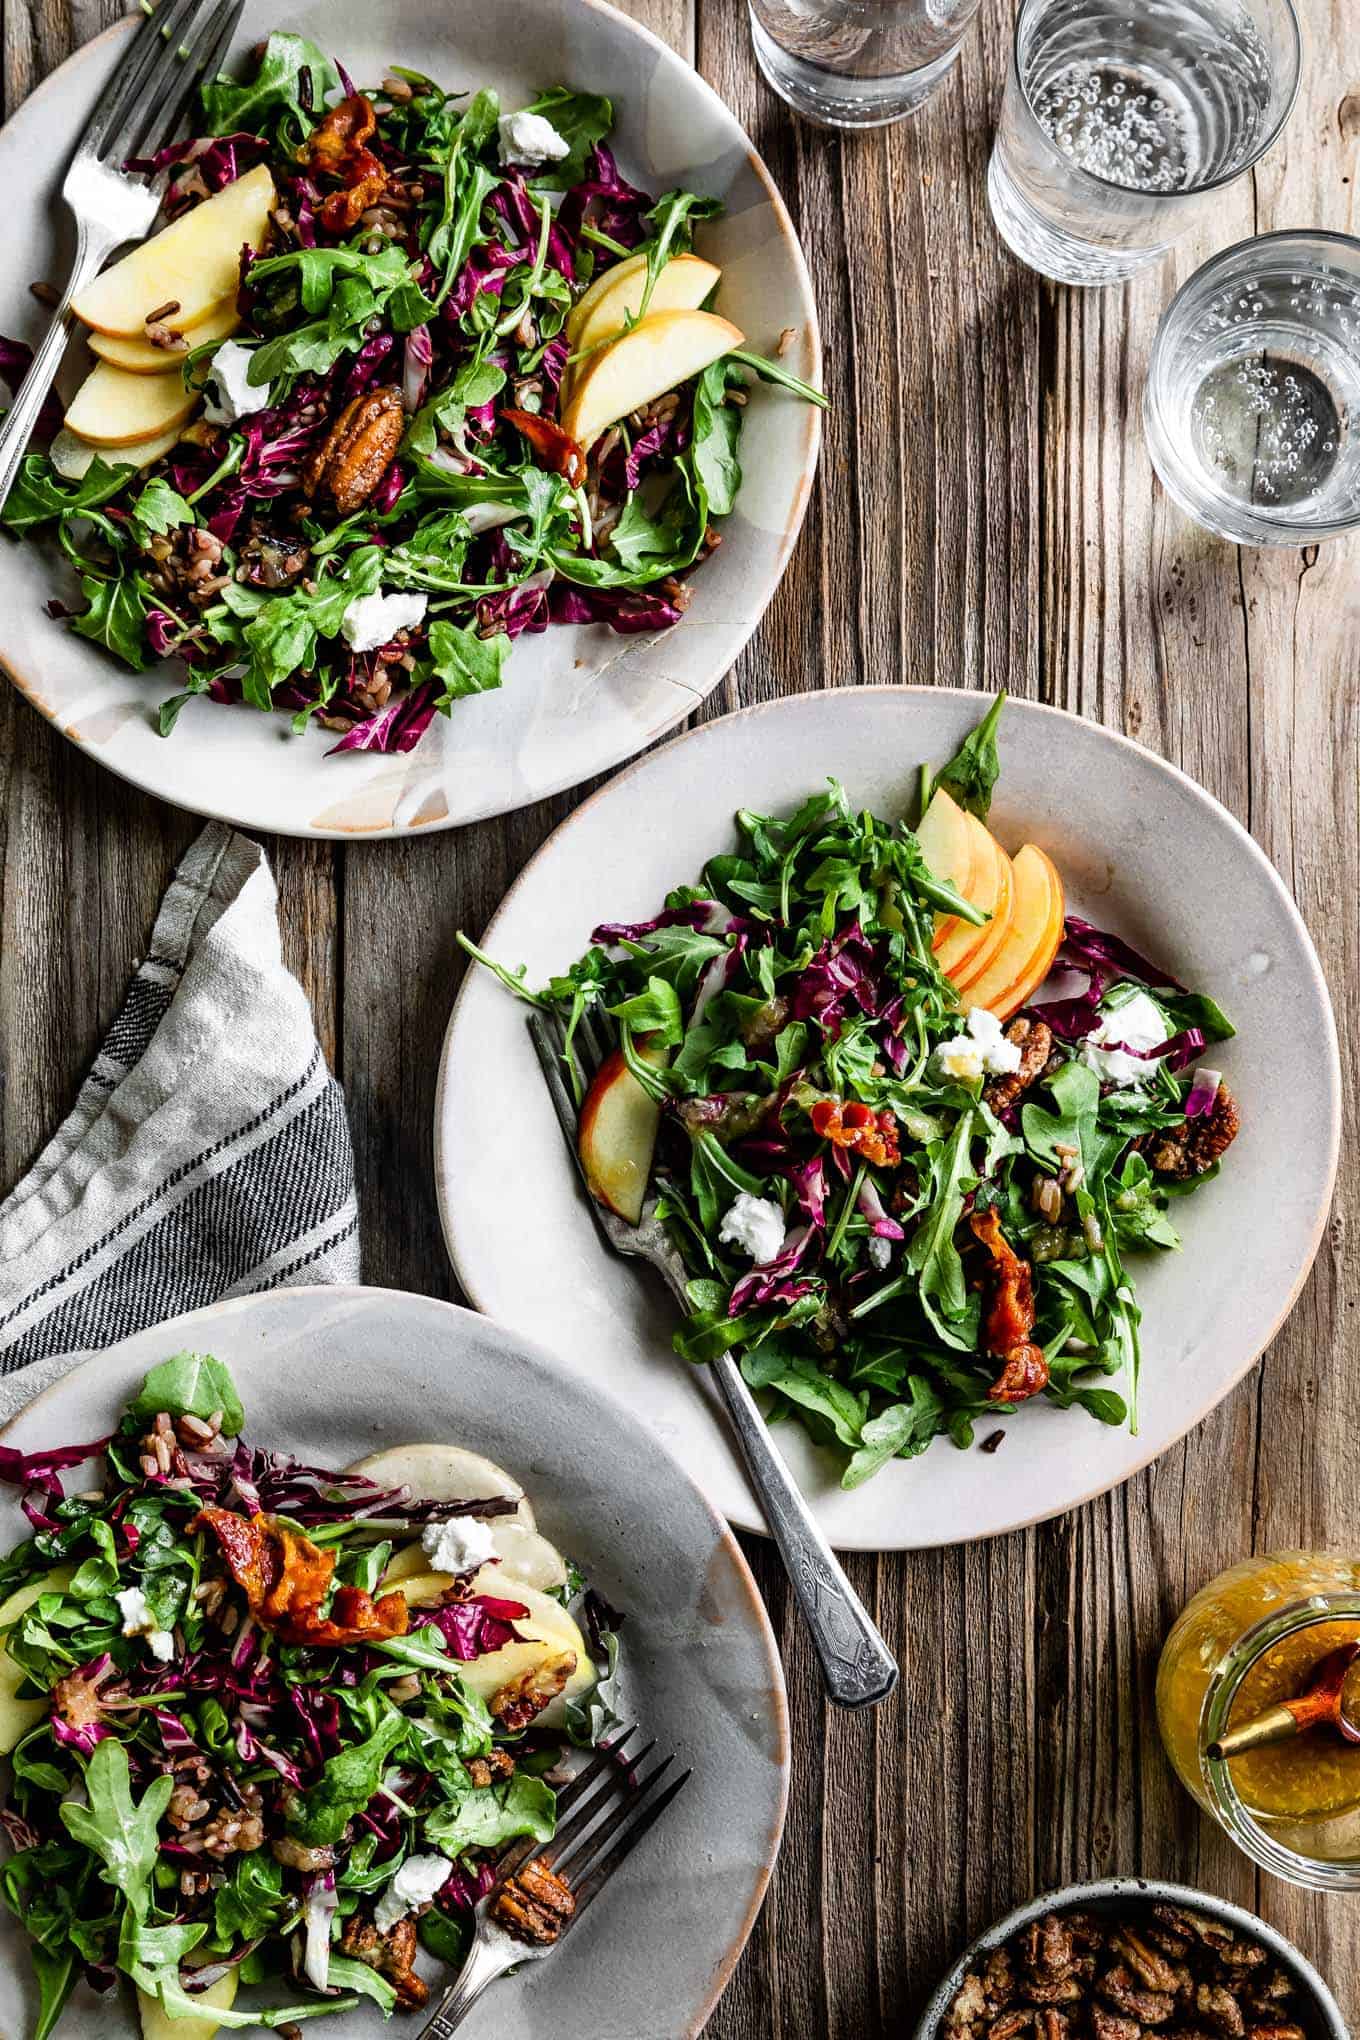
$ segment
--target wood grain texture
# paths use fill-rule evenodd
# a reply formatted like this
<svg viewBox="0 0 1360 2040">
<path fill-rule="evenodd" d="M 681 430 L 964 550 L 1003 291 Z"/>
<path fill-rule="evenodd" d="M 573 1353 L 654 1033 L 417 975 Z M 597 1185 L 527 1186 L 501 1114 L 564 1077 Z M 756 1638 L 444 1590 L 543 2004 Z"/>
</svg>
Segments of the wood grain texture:
<svg viewBox="0 0 1360 2040">
<path fill-rule="evenodd" d="M 1011 30 L 1008 0 L 986 0 L 960 64 L 922 115 L 897 129 L 845 140 L 794 123 L 756 77 L 741 0 L 623 0 L 628 10 L 693 60 L 746 123 L 790 203 L 818 289 L 831 396 L 821 477 L 799 547 L 763 626 L 703 714 L 802 689 L 895 678 L 1013 689 L 1120 727 L 1191 771 L 1250 826 L 1297 894 L 1333 986 L 1347 1071 L 1356 1052 L 1348 995 L 1360 979 L 1360 681 L 1360 539 L 1306 552 L 1237 552 L 1184 520 L 1155 486 L 1137 421 L 1147 354 L 1160 306 L 1203 256 L 1245 234 L 1303 222 L 1354 230 L 1360 165 L 1360 43 L 1351 0 L 1305 0 L 1305 84 L 1285 143 L 1156 271 L 1121 294 L 1053 290 L 1009 261 L 991 229 L 982 182 Z M 1360 2025 L 1360 1914 L 1260 1878 L 1199 1816 L 1163 1761 L 1150 1705 L 1159 1642 L 1180 1605 L 1219 1567 L 1253 1548 L 1354 1543 L 1360 1476 L 1360 1378 L 1348 1363 L 1356 1309 L 1360 1171 L 1345 1162 L 1331 1231 L 1303 1299 L 1263 1365 L 1191 1438 L 1117 1493 L 1028 1534 L 906 1559 L 855 1557 L 849 1570 L 902 1658 L 902 1695 L 868 1718 L 830 1715 L 778 1569 L 762 1543 L 745 1540 L 780 1640 L 791 1692 L 795 1773 L 786 1843 L 763 1916 L 708 2030 L 714 2040 L 873 2040 L 904 2033 L 932 1981 L 968 1935 L 1038 1887 L 1121 1869 L 1179 1877 L 1252 1903 L 1302 1941 Z M 432 1199 L 431 1126 L 437 1049 L 457 980 L 454 929 L 479 930 L 526 859 L 582 790 L 450 837 L 349 849 L 271 841 L 286 953 L 312 998 L 324 1047 L 346 1083 L 358 1165 L 368 1279 L 443 1296 L 454 1293 Z M 194 822 L 99 773 L 6 688 L 0 701 L 0 1183 L 11 1183 L 64 1112 L 149 931 L 158 897 Z M 118 9 L 102 0 L 0 0 L 6 109 Z M 1348 1086 L 1345 1155 L 1355 1150 L 1355 1099 Z"/>
</svg>

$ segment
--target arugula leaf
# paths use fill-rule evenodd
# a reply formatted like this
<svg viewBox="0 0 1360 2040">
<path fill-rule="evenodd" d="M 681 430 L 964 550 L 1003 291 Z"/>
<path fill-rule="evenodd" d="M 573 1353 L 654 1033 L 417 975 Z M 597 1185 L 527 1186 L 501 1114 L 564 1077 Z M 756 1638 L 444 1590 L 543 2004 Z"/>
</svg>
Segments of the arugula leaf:
<svg viewBox="0 0 1360 2040">
<path fill-rule="evenodd" d="M 923 1375 L 913 1373 L 907 1383 L 910 1401 L 891 1404 L 862 1425 L 859 1445 L 842 1476 L 842 1487 L 852 1490 L 873 1476 L 890 1458 L 917 1456 L 938 1432 L 944 1402 L 940 1394 Z"/>
<path fill-rule="evenodd" d="M 45 454 L 29 453 L 23 457 L 17 478 L 0 515 L 0 521 L 20 535 L 55 518 L 68 516 L 105 504 L 137 478 L 138 468 L 128 463 L 115 464 L 99 455 L 81 479 L 69 482 L 60 477 Z"/>
<path fill-rule="evenodd" d="M 477 155 L 495 130 L 500 107 L 495 93 L 480 90 L 468 103 L 447 154 L 442 207 L 425 243 L 425 252 L 442 279 L 434 300 L 435 309 L 443 303 L 455 283 L 475 242 L 483 237 L 479 226 L 483 203 L 501 180 Z"/>
<path fill-rule="evenodd" d="M 907 1246 L 906 1264 L 916 1279 L 916 1294 L 928 1319 L 945 1343 L 968 1350 L 974 1345 L 975 1328 L 966 1324 L 970 1301 L 961 1259 L 953 1237 L 962 1213 L 964 1197 L 971 1179 L 969 1158 L 974 1116 L 971 1109 L 963 1111 L 948 1141 L 926 1145 L 932 1173 L 932 1197 L 923 1220 Z"/>
<path fill-rule="evenodd" d="M 174 1779 L 167 1774 L 152 1780 L 139 1804 L 132 1801 L 127 1750 L 118 1738 L 110 1736 L 99 1742 L 83 1768 L 87 1805 L 64 1801 L 58 1811 L 69 1833 L 103 1861 L 102 1877 L 122 1893 L 129 1909 L 139 1917 L 144 1915 L 158 1849 L 157 1827 L 174 1789 Z"/>
<path fill-rule="evenodd" d="M 326 560 L 327 573 L 311 594 L 301 586 L 287 593 L 271 593 L 232 580 L 221 592 L 223 605 L 234 615 L 245 619 L 240 636 L 249 662 L 242 681 L 243 696 L 255 707 L 271 709 L 273 690 L 296 674 L 308 671 L 316 661 L 319 637 L 337 637 L 345 609 L 356 598 L 376 592 L 382 573 L 383 555 L 377 545 L 357 548 L 340 564 L 333 558 Z"/>
<path fill-rule="evenodd" d="M 852 1452 L 859 1444 L 868 1407 L 867 1397 L 842 1385 L 826 1373 L 809 1357 L 795 1354 L 772 1339 L 741 1357 L 742 1374 L 753 1389 L 771 1389 L 824 1421 L 838 1442 Z"/>
<path fill-rule="evenodd" d="M 555 1827 L 555 1794 L 542 1780 L 518 1770 L 505 1784 L 470 1789 L 456 1805 L 437 1808 L 425 1818 L 425 1836 L 430 1843 L 455 1858 L 470 1848 L 496 1848 L 519 1836 L 547 1841 Z"/>
<path fill-rule="evenodd" d="M 268 136 L 287 154 L 290 146 L 300 144 L 324 111 L 326 95 L 341 84 L 333 64 L 312 41 L 299 35 L 276 31 L 269 36 L 252 79 L 241 85 L 224 74 L 202 86 L 201 97 L 207 132 L 218 136 L 246 130 Z"/>
<path fill-rule="evenodd" d="M 649 1045 L 659 1048 L 678 1045 L 684 1037 L 684 1024 L 679 997 L 674 984 L 652 973 L 648 978 L 645 990 L 608 1009 L 615 1018 L 626 1023 L 634 1034 L 645 1034 L 652 1038 Z"/>
<path fill-rule="evenodd" d="M 144 671 L 155 661 L 145 637 L 150 591 L 140 574 L 119 572 L 109 577 L 81 574 L 80 585 L 88 608 L 70 620 L 71 630 L 105 647 L 136 671 Z"/>
<path fill-rule="evenodd" d="M 570 144 L 570 153 L 561 161 L 543 164 L 532 173 L 531 184 L 535 190 L 566 190 L 583 179 L 589 152 L 613 128 L 614 114 L 611 101 L 605 96 L 578 92 L 559 86 L 540 94 L 524 111 L 545 117 L 560 136 Z"/>
<path fill-rule="evenodd" d="M 982 720 L 964 741 L 955 755 L 935 777 L 934 786 L 946 788 L 961 806 L 983 820 L 988 816 L 993 790 L 1000 770 L 995 731 L 1008 696 L 1004 690 L 998 693 Z"/>
<path fill-rule="evenodd" d="M 129 505 L 129 525 L 138 544 L 145 547 L 152 536 L 163 534 L 170 530 L 196 521 L 192 507 L 166 480 L 155 476 L 145 486 L 135 501 Z"/>
<path fill-rule="evenodd" d="M 390 2016 L 398 2002 L 396 1989 L 379 1972 L 365 1963 L 332 1952 L 329 1957 L 327 1973 L 329 1984 L 368 1998 L 378 2004 L 385 2017 Z"/>
<path fill-rule="evenodd" d="M 190 1416 L 204 1419 L 221 1410 L 223 1436 L 237 1437 L 244 1426 L 244 1410 L 228 1366 L 211 1356 L 184 1352 L 164 1361 L 148 1372 L 138 1395 L 129 1403 L 125 1417 L 144 1427 L 159 1411 L 168 1411 L 173 1417 Z"/>
<path fill-rule="evenodd" d="M 1075 1059 L 1063 1065 L 1048 1082 L 1047 1088 L 1058 1110 L 1051 1113 L 1036 1103 L 1024 1103 L 1020 1115 L 1025 1141 L 1033 1157 L 1058 1173 L 1065 1159 L 1055 1152 L 1058 1145 L 1078 1150 L 1087 1166 L 1097 1139 L 1097 1115 L 1100 1099 L 1100 1079 L 1088 1065 Z"/>
<path fill-rule="evenodd" d="M 67 2001 L 80 1977 L 80 1956 L 74 1945 L 68 1942 L 63 1948 L 53 1951 L 37 1940 L 29 1939 L 29 1953 L 39 1990 L 39 2016 L 33 2030 L 32 2040 L 47 2040 L 54 2031 Z"/>
<path fill-rule="evenodd" d="M 503 668 L 510 648 L 510 640 L 502 631 L 483 639 L 473 625 L 462 627 L 438 619 L 429 626 L 428 643 L 435 677 L 444 683 L 438 706 L 447 707 L 455 698 L 498 688 L 501 684 Z"/>
<path fill-rule="evenodd" d="M 366 1807 L 380 1786 L 386 1758 L 407 1733 L 405 1716 L 390 1710 L 367 1740 L 349 1746 L 327 1760 L 319 1779 L 301 1796 L 291 1800 L 285 1820 L 292 1834 L 305 1845 L 314 1847 L 337 1843 L 351 1817 Z"/>
<path fill-rule="evenodd" d="M 743 348 L 737 348 L 730 351 L 726 359 L 751 369 L 760 381 L 784 388 L 821 409 L 828 408 L 829 400 L 825 394 L 784 368 L 778 361 Z"/>
<path fill-rule="evenodd" d="M 694 389 L 691 442 L 684 455 L 706 502 L 708 516 L 726 517 L 733 509 L 742 478 L 738 449 L 744 413 L 741 408 L 725 401 L 727 388 L 736 378 L 725 359 L 711 364 L 698 379 Z"/>
</svg>

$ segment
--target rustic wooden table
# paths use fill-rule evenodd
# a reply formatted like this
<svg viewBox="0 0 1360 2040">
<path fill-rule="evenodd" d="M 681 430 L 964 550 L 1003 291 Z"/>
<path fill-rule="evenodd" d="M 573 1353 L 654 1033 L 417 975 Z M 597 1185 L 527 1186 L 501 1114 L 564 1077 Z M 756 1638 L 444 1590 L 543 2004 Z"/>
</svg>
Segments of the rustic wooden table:
<svg viewBox="0 0 1360 2040">
<path fill-rule="evenodd" d="M 1360 43 L 1351 0 L 1304 0 L 1305 78 L 1287 137 L 1257 173 L 1217 197 L 1203 229 L 1130 290 L 1086 294 L 1049 287 L 1009 261 L 991 227 L 983 189 L 991 123 L 1007 60 L 1010 0 L 986 0 L 956 72 L 914 123 L 843 140 L 795 123 L 757 79 L 741 0 L 624 0 L 695 63 L 747 125 L 791 205 L 818 291 L 831 399 L 820 478 L 800 547 L 764 624 L 705 714 L 789 692 L 895 678 L 1014 690 L 1121 728 L 1183 766 L 1249 825 L 1296 893 L 1331 981 L 1349 1071 L 1359 967 L 1360 539 L 1305 551 L 1238 552 L 1190 525 L 1155 486 L 1138 419 L 1146 356 L 1159 308 L 1206 254 L 1254 232 L 1308 224 L 1355 230 L 1360 151 Z M 1151 1708 L 1157 1650 L 1174 1613 L 1213 1572 L 1254 1549 L 1358 1545 L 1360 1371 L 1351 1366 L 1360 1204 L 1352 1091 L 1335 1216 L 1310 1284 L 1266 1361 L 1188 1441 L 1111 1496 L 1023 1535 L 916 1557 L 853 1558 L 849 1569 L 904 1665 L 900 1698 L 860 1719 L 829 1714 L 779 1570 L 761 1542 L 746 1541 L 785 1654 L 795 1766 L 788 1829 L 773 1887 L 747 1952 L 708 2030 L 714 2040 L 860 2040 L 904 2032 L 934 1978 L 970 1934 L 1034 1890 L 1119 1870 L 1176 1877 L 1252 1905 L 1300 1940 L 1360 2027 L 1360 1910 L 1261 1878 L 1197 1812 L 1164 1763 Z M 453 1296 L 432 1195 L 431 1128 L 437 1050 L 460 973 L 452 933 L 482 927 L 508 884 L 577 794 L 457 834 L 344 848 L 273 840 L 286 952 L 312 998 L 323 1043 L 349 1097 L 370 1282 Z M 7 688 L 0 690 L 0 1188 L 13 1182 L 63 1114 L 146 939 L 173 862 L 198 824 L 101 773 Z M 2 0 L 5 110 L 116 12 L 118 0 Z"/>
</svg>

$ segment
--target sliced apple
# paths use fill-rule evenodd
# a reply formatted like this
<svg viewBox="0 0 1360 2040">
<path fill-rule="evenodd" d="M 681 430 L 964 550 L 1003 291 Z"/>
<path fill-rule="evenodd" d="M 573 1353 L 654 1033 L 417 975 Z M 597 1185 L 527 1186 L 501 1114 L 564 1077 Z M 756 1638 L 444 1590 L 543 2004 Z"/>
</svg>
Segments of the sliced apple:
<svg viewBox="0 0 1360 2040">
<path fill-rule="evenodd" d="M 181 216 L 101 274 L 74 298 L 72 308 L 82 323 L 101 333 L 144 339 L 148 317 L 169 304 L 175 329 L 188 332 L 206 320 L 214 309 L 236 294 L 240 252 L 245 243 L 258 250 L 264 247 L 276 194 L 269 168 L 262 164 Z"/>
<path fill-rule="evenodd" d="M 633 1225 L 639 1222 L 646 1193 L 660 1120 L 660 1108 L 629 1071 L 620 1050 L 613 1051 L 601 1065 L 586 1094 L 578 1121 L 578 1152 L 589 1187 L 597 1200 Z M 638 1050 L 647 1060 L 660 1063 L 665 1056 L 638 1044 Z"/>
<path fill-rule="evenodd" d="M 960 996 L 960 1003 L 969 1008 L 981 1005 L 1003 1021 L 1027 1002 L 1049 971 L 1063 934 L 1065 901 L 1061 878 L 1050 859 L 1036 846 L 1027 843 L 1014 858 L 1014 901 L 1007 933 L 987 969 L 974 979 Z"/>
<path fill-rule="evenodd" d="M 570 313 L 565 327 L 572 354 L 583 354 L 615 338 L 639 312 L 646 285 L 647 257 L 639 254 L 617 264 L 595 279 Z M 721 278 L 720 268 L 692 254 L 681 254 L 670 259 L 659 272 L 648 305 L 648 314 L 700 308 Z M 568 370 L 569 384 L 591 363 L 581 361 Z"/>
<path fill-rule="evenodd" d="M 488 1703 L 504 1685 L 548 1660 L 568 1653 L 576 1660 L 562 1693 L 536 1720 L 546 1727 L 561 1723 L 565 1702 L 592 1689 L 597 1678 L 588 1647 L 571 1615 L 560 1603 L 493 1564 L 482 1569 L 473 1580 L 472 1593 L 517 1602 L 529 1611 L 513 1624 L 521 1640 L 458 1665 L 459 1677 Z M 434 1605 L 449 1583 L 446 1574 L 416 1575 L 399 1583 L 410 1606 Z"/>
<path fill-rule="evenodd" d="M 561 421 L 564 430 L 585 450 L 612 424 L 693 377 L 742 343 L 745 335 L 730 322 L 703 310 L 686 309 L 653 312 L 601 349 L 590 363 L 584 364 Z"/>
<path fill-rule="evenodd" d="M 154 347 L 143 337 L 114 335 L 92 332 L 89 339 L 90 350 L 101 359 L 128 373 L 143 375 L 161 375 L 177 371 L 182 367 L 185 351 Z M 241 323 L 234 294 L 211 310 L 204 319 L 192 328 L 192 338 L 185 343 L 197 348 L 231 336 Z M 169 322 L 179 331 L 177 319 Z"/>
<path fill-rule="evenodd" d="M 216 2011 L 230 2011 L 237 1995 L 238 1971 L 233 1967 L 214 1983 L 195 1995 L 195 2002 L 204 2008 L 202 2017 L 172 2016 L 159 2001 L 139 1989 L 137 1993 L 142 2040 L 212 2040 L 221 2030 L 221 2022 L 212 2014 Z"/>
<path fill-rule="evenodd" d="M 959 917 L 951 917 L 951 926 L 941 940 L 938 932 L 932 944 L 939 969 L 955 979 L 993 932 L 998 901 L 1004 890 L 1009 896 L 1009 878 L 1002 866 L 1003 853 L 983 823 L 970 812 L 964 818 L 973 839 L 972 859 L 966 896 L 972 905 L 988 916 L 982 924 L 974 924 Z"/>
<path fill-rule="evenodd" d="M 1015 887 L 1013 863 L 1005 850 L 992 838 L 998 887 L 989 907 L 991 918 L 985 928 L 977 932 L 981 938 L 966 959 L 954 966 L 943 966 L 959 991 L 969 985 L 989 967 L 1006 936 L 1013 909 Z"/>
<path fill-rule="evenodd" d="M 40 1696 L 19 1698 L 19 1689 L 27 1676 L 24 1668 L 9 1655 L 7 1638 L 0 1650 L 0 1754 L 8 1754 L 48 1713 L 48 1701 Z M 27 1583 L 12 1594 L 0 1606 L 0 1632 L 7 1632 L 45 1592 L 59 1592 L 70 1582 L 70 1569 L 58 1569 Z"/>
<path fill-rule="evenodd" d="M 505 1570 L 533 1587 L 545 1592 L 565 1584 L 568 1577 L 566 1564 L 560 1552 L 547 1539 L 514 1518 L 492 1518 L 489 1524 L 498 1557 Z M 383 1575 L 383 1586 L 391 1586 L 430 1571 L 430 1559 L 419 1543 L 412 1543 L 394 1554 Z"/>
<path fill-rule="evenodd" d="M 975 833 L 969 826 L 970 818 L 944 788 L 937 788 L 915 833 L 919 846 L 934 877 L 949 884 L 965 898 L 971 898 L 975 871 L 986 855 Z M 971 929 L 973 925 L 954 915 L 938 914 L 931 946 L 936 953 L 959 928 Z"/>
<path fill-rule="evenodd" d="M 95 446 L 65 428 L 55 436 L 49 448 L 49 457 L 54 468 L 66 479 L 82 480 L 96 458 L 102 458 L 110 466 L 146 467 L 170 451 L 180 438 L 180 427 L 176 426 L 149 439 L 124 447 Z"/>
<path fill-rule="evenodd" d="M 407 1486 L 414 1499 L 444 1502 L 501 1498 L 513 1499 L 519 1504 L 513 1513 L 493 1519 L 498 1525 L 517 1521 L 530 1531 L 536 1528 L 534 1513 L 519 1483 L 504 1469 L 481 1455 L 455 1445 L 416 1443 L 386 1449 L 353 1463 L 349 1471 L 361 1473 L 382 1487 Z"/>
<path fill-rule="evenodd" d="M 97 447 L 127 447 L 177 428 L 186 421 L 199 401 L 198 391 L 186 389 L 180 377 L 132 375 L 101 360 L 82 384 L 66 413 L 66 426 L 75 436 Z"/>
</svg>

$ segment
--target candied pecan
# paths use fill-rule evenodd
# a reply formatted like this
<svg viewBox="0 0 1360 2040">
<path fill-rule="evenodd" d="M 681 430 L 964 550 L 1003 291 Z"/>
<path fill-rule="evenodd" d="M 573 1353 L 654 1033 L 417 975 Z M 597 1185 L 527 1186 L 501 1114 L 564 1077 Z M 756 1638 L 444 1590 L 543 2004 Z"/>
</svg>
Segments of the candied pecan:
<svg viewBox="0 0 1360 2040">
<path fill-rule="evenodd" d="M 1221 1081 L 1214 1102 L 1209 1112 L 1145 1138 L 1152 1168 L 1157 1173 L 1183 1179 L 1206 1173 L 1234 1141 L 1240 1130 L 1240 1117 L 1236 1103 L 1227 1085 Z"/>
<path fill-rule="evenodd" d="M 401 390 L 395 385 L 384 385 L 350 400 L 337 418 L 319 449 L 308 460 L 302 474 L 302 491 L 310 500 L 323 490 L 342 516 L 358 508 L 372 495 L 394 458 L 406 426 Z"/>
<path fill-rule="evenodd" d="M 1031 1923 L 1024 1933 L 1022 1951 L 1023 1960 L 1032 1974 L 1042 1980 L 1060 1980 L 1072 1970 L 1074 1950 L 1071 1932 L 1058 1915 L 1050 1913 Z"/>
<path fill-rule="evenodd" d="M 988 2009 L 983 1983 L 976 1972 L 970 1971 L 965 1977 L 950 2009 L 944 2032 L 944 2040 L 970 2040 L 980 2027 L 981 2021 Z"/>
<path fill-rule="evenodd" d="M 1300 2026 L 1291 2022 L 1252 2025 L 1248 2029 L 1248 2040 L 1306 2040 L 1304 2029 Z"/>
<path fill-rule="evenodd" d="M 575 1902 L 568 1886 L 538 1857 L 528 1862 L 505 1884 L 493 1903 L 492 1910 L 496 1918 L 519 1938 L 545 1944 L 554 1943 L 575 1910 Z"/>
<path fill-rule="evenodd" d="M 490 1703 L 490 1712 L 510 1730 L 516 1731 L 528 1725 L 560 1694 L 576 1668 L 577 1660 L 574 1652 L 567 1651 L 547 1659 L 523 1673 L 496 1692 Z"/>
<path fill-rule="evenodd" d="M 1250 1978 L 1245 1985 L 1245 2002 L 1250 2009 L 1270 2012 L 1273 2016 L 1274 2007 L 1282 2000 L 1291 1997 L 1294 1987 L 1284 1971 L 1275 1968 Z"/>
<path fill-rule="evenodd" d="M 1226 2036 L 1226 2040 L 1240 2040 L 1245 2030 L 1245 2020 L 1241 2006 L 1236 1995 L 1222 1985 L 1200 1982 L 1195 1989 L 1195 2010 L 1218 2033 Z"/>
<path fill-rule="evenodd" d="M 501 414 L 503 420 L 513 426 L 527 442 L 535 457 L 535 465 L 562 476 L 572 488 L 581 487 L 586 477 L 586 459 L 580 446 L 559 424 L 538 414 L 508 407 Z"/>
<path fill-rule="evenodd" d="M 494 1746 L 486 1752 L 467 1761 L 465 1767 L 474 1785 L 485 1788 L 490 1785 L 494 1778 L 506 1778 L 514 1773 L 515 1761 L 508 1751 Z"/>
<path fill-rule="evenodd" d="M 1185 1978 L 1185 1972 L 1178 1972 L 1163 1956 L 1147 1945 L 1131 1927 L 1123 1925 L 1112 1936 L 1112 1948 L 1123 1960 L 1139 1983 L 1155 1991 L 1175 1993 Z"/>
<path fill-rule="evenodd" d="M 418 1945 L 417 1920 L 408 1914 L 385 1933 L 379 1933 L 372 1921 L 357 1911 L 347 1921 L 340 1940 L 340 1951 L 387 1977 L 396 1990 L 398 2003 L 403 2009 L 417 2009 L 425 2004 L 429 1988 L 413 1971 Z"/>
<path fill-rule="evenodd" d="M 1053 1979 L 1034 1978 L 1024 1983 L 1023 1991 L 1034 2006 L 1048 2006 L 1081 2002 L 1083 1995 L 1083 1980 L 1074 1972 L 1064 1977 Z"/>
<path fill-rule="evenodd" d="M 1040 2012 L 1038 2020 L 1038 2030 L 1039 2040 L 1066 2040 L 1069 2022 L 1066 2015 L 1050 2008 Z"/>
<path fill-rule="evenodd" d="M 1011 1957 L 1007 1948 L 1003 1947 L 991 1951 L 984 1966 L 983 1979 L 988 1999 L 988 2009 L 994 2011 L 1003 2009 L 1009 2004 L 1016 1987 Z"/>
<path fill-rule="evenodd" d="M 1027 2009 L 1022 2007 L 1004 2012 L 994 2019 L 988 2028 L 988 2040 L 1018 2040 L 1018 2036 L 1034 2032 L 1036 2015 L 1033 2009 Z"/>
<path fill-rule="evenodd" d="M 1096 1986 L 1099 1996 L 1117 2012 L 1136 2019 L 1146 2027 L 1165 2024 L 1174 2011 L 1174 2001 L 1168 1993 L 1140 1988 L 1126 1965 L 1121 1961 L 1103 1975 Z"/>
<path fill-rule="evenodd" d="M 1136 2020 L 1105 2011 L 1098 2005 L 1092 2005 L 1090 2013 L 1093 2040 L 1142 2040 L 1142 2029 Z"/>
<path fill-rule="evenodd" d="M 992 1111 L 998 1113 L 1014 1104 L 1043 1074 L 1053 1047 L 1052 1031 L 1046 1022 L 1020 1017 L 1010 1023 L 1005 1032 L 1005 1039 L 1021 1048 L 1021 1062 L 1016 1071 L 995 1078 L 984 1087 L 983 1099 Z"/>
</svg>

